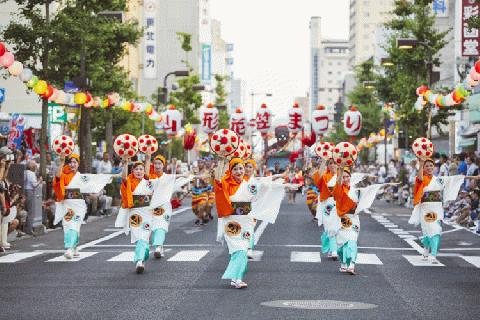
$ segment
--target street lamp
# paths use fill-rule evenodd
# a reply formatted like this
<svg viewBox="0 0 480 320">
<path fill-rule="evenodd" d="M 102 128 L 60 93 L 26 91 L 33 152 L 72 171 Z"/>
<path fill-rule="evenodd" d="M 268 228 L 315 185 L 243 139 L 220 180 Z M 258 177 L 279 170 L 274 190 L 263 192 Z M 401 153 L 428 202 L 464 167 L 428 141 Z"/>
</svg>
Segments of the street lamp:
<svg viewBox="0 0 480 320">
<path fill-rule="evenodd" d="M 381 65 L 385 67 L 390 67 L 395 65 L 391 59 L 389 58 L 381 58 Z"/>
<path fill-rule="evenodd" d="M 189 71 L 187 70 L 178 70 L 180 71 L 175 71 L 167 73 L 164 78 L 162 91 L 163 91 L 163 102 L 166 106 L 168 99 L 168 95 L 167 80 L 169 76 L 173 75 L 177 77 L 185 77 L 189 76 Z M 159 106 L 160 104 L 160 90 L 158 90 L 157 95 L 157 102 Z"/>
<path fill-rule="evenodd" d="M 376 82 L 374 81 L 363 81 L 363 84 L 364 88 L 369 89 L 373 89 L 371 90 L 375 89 L 375 86 Z"/>
</svg>

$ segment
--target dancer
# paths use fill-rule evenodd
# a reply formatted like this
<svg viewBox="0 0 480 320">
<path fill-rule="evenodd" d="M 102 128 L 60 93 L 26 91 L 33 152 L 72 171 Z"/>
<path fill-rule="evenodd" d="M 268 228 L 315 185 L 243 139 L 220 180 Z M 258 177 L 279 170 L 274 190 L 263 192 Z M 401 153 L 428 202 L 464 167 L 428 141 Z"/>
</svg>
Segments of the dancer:
<svg viewBox="0 0 480 320">
<path fill-rule="evenodd" d="M 319 191 L 313 180 L 311 176 L 306 176 L 305 183 L 306 181 L 306 203 L 309 210 L 313 217 L 313 221 L 319 221 L 316 217 L 316 213 L 318 204 Z"/>
<path fill-rule="evenodd" d="M 67 159 L 64 154 L 60 154 L 60 164 L 53 181 L 53 187 L 56 199 L 56 206 L 54 224 L 55 225 L 62 221 L 62 225 L 64 230 L 64 243 L 65 251 L 64 255 L 66 259 L 71 259 L 79 256 L 78 247 L 80 235 L 80 229 L 86 213 L 87 209 L 86 203 L 83 197 L 84 194 L 97 194 L 104 188 L 106 184 L 110 183 L 112 178 L 111 175 L 103 174 L 79 174 L 78 169 L 80 162 L 80 158 L 78 154 L 73 154 Z"/>
<path fill-rule="evenodd" d="M 318 221 L 318 225 L 324 227 L 324 231 L 321 236 L 322 253 L 327 253 L 327 257 L 337 260 L 338 256 L 337 251 L 337 244 L 336 235 L 341 226 L 340 219 L 337 214 L 335 202 L 332 192 L 336 182 L 335 175 L 336 166 L 333 159 L 326 160 L 322 159 L 318 170 L 314 172 L 312 178 L 316 187 L 318 188 L 319 192 L 317 209 L 316 213 L 316 217 Z"/>
<path fill-rule="evenodd" d="M 433 264 L 439 263 L 436 258 L 440 245 L 442 229 L 441 223 L 444 217 L 443 202 L 452 201 L 456 199 L 460 188 L 463 183 L 465 178 L 478 179 L 478 177 L 466 177 L 462 175 L 437 177 L 433 176 L 434 164 L 433 160 L 429 159 L 424 160 L 420 159 L 419 169 L 414 186 L 414 209 L 408 223 L 416 225 L 420 224 L 423 235 L 422 243 L 425 248 L 422 255 L 424 260 L 428 260 Z"/>
<path fill-rule="evenodd" d="M 190 181 L 189 179 L 183 179 L 186 175 L 174 175 L 165 174 L 163 171 L 166 164 L 166 159 L 161 155 L 156 155 L 153 161 L 153 166 L 150 171 L 149 176 L 150 181 L 154 186 L 154 192 L 152 196 L 152 206 L 155 205 L 153 209 L 151 243 L 154 248 L 154 256 L 157 260 L 164 256 L 164 247 L 163 247 L 165 240 L 173 214 L 171 203 L 171 198 L 174 192 Z"/>
<path fill-rule="evenodd" d="M 340 260 L 340 272 L 347 272 L 353 275 L 355 274 L 355 264 L 358 252 L 357 243 L 360 227 L 359 213 L 372 205 L 376 195 L 380 188 L 387 184 L 376 184 L 363 188 L 359 189 L 352 187 L 350 182 L 351 178 L 351 174 L 348 167 L 342 167 L 337 169 L 337 174 L 336 183 L 333 190 L 333 196 L 336 203 L 336 207 L 337 213 L 341 220 L 341 228 L 338 230 L 336 239 L 338 248 L 337 252 Z"/>
<path fill-rule="evenodd" d="M 194 225 L 203 225 L 209 222 L 211 207 L 209 210 L 209 196 L 212 189 L 210 182 L 210 173 L 205 166 L 205 163 L 203 159 L 198 159 L 198 170 L 197 174 L 193 177 L 192 198 L 192 210 L 197 218 Z"/>
</svg>

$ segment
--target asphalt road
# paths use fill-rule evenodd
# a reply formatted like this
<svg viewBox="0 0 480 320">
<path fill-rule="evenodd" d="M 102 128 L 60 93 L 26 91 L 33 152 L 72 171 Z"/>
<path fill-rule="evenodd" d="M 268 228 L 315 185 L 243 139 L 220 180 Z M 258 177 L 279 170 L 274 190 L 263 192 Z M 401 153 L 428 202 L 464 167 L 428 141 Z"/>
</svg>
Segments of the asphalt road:
<svg viewBox="0 0 480 320">
<path fill-rule="evenodd" d="M 338 273 L 339 264 L 324 257 L 319 261 L 320 230 L 312 220 L 302 197 L 295 205 L 284 203 L 276 224 L 266 226 L 259 223 L 257 229 L 256 261 L 250 262 L 246 278 L 249 288 L 241 290 L 230 289 L 228 281 L 222 280 L 221 276 L 228 262 L 228 250 L 215 242 L 216 222 L 199 228 L 193 225 L 194 217 L 188 208 L 173 217 L 166 243 L 166 257 L 159 260 L 151 259 L 147 262 L 145 274 L 136 275 L 130 255 L 134 248 L 128 237 L 113 228 L 114 218 L 109 217 L 83 225 L 81 233 L 82 257 L 72 262 L 64 262 L 62 255 L 63 233 L 59 230 L 39 237 L 17 241 L 9 252 L 0 256 L 0 319 L 348 319 L 477 319 L 480 296 L 480 237 L 466 230 L 445 226 L 438 266 L 417 264 L 419 229 L 407 224 L 409 210 L 377 201 L 371 213 L 361 214 L 360 255 L 356 269 L 359 275 L 353 276 Z"/>
</svg>

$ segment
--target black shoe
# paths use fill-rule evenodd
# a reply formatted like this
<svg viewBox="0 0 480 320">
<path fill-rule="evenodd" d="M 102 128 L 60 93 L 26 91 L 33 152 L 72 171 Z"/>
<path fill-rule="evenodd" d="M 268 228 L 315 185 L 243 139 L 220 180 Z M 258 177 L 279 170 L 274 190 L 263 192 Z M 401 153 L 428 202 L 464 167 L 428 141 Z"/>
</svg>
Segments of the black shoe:
<svg viewBox="0 0 480 320">
<path fill-rule="evenodd" d="M 160 252 L 156 252 L 155 250 L 154 255 L 154 257 L 157 259 L 161 259 L 161 253 Z"/>
<path fill-rule="evenodd" d="M 212 214 L 209 214 L 209 218 L 212 222 L 214 218 L 212 215 Z"/>
<path fill-rule="evenodd" d="M 203 221 L 203 224 L 208 224 L 209 222 L 209 220 L 207 219 L 203 219 L 202 223 Z"/>
<path fill-rule="evenodd" d="M 0 253 L 5 252 L 5 249 L 2 247 L 0 247 Z"/>
<path fill-rule="evenodd" d="M 200 221 L 198 218 L 195 222 L 195 225 L 200 225 Z"/>
</svg>

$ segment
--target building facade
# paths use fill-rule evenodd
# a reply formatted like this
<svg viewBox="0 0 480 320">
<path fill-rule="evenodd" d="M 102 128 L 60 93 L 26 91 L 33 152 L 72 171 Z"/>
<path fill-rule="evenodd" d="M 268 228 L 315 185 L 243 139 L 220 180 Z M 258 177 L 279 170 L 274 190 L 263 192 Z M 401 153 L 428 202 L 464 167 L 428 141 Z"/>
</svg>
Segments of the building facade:
<svg viewBox="0 0 480 320">
<path fill-rule="evenodd" d="M 349 60 L 349 64 L 353 67 L 374 56 L 375 50 L 375 29 L 390 18 L 390 13 L 393 8 L 394 0 L 350 0 L 350 26 L 349 47 L 350 51 Z"/>
</svg>

